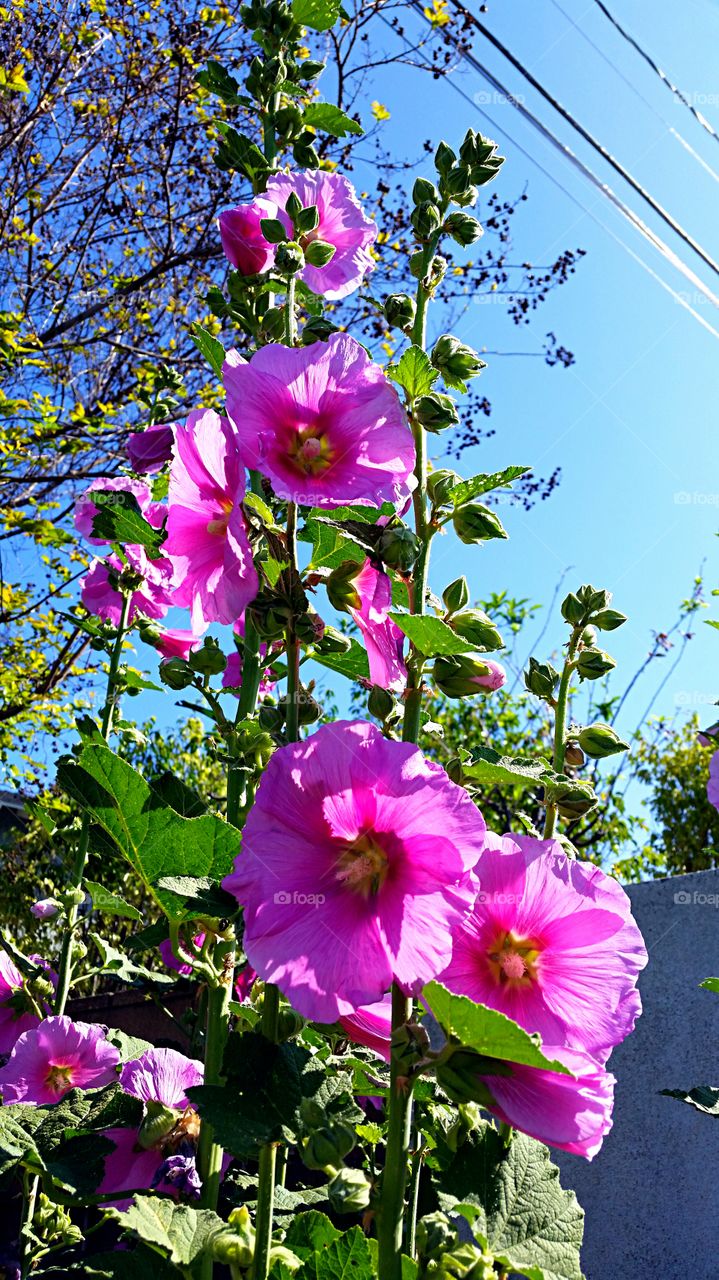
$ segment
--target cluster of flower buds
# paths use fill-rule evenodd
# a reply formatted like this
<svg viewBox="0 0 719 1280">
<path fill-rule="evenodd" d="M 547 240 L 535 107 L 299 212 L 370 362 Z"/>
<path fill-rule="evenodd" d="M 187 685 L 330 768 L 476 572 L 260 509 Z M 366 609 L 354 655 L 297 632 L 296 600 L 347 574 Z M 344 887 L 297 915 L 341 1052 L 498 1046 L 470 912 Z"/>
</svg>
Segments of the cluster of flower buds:
<svg viewBox="0 0 719 1280">
<path fill-rule="evenodd" d="M 441 374 L 446 385 L 463 393 L 467 391 L 466 382 L 479 375 L 486 365 L 475 350 L 452 335 L 443 333 L 435 342 L 430 357 L 434 367 Z"/>
<path fill-rule="evenodd" d="M 435 154 L 435 165 L 439 178 L 439 191 L 443 198 L 461 207 L 473 206 L 477 198 L 477 188 L 493 180 L 505 159 L 495 153 L 498 145 L 469 128 L 459 150 L 459 157 L 444 141 L 439 144 Z"/>
<path fill-rule="evenodd" d="M 592 626 L 602 631 L 612 631 L 621 626 L 626 620 L 626 615 L 610 608 L 612 593 L 603 589 L 596 590 L 590 585 L 584 585 L 575 593 L 570 592 L 563 601 L 561 607 L 562 616 L 573 628 Z"/>
</svg>

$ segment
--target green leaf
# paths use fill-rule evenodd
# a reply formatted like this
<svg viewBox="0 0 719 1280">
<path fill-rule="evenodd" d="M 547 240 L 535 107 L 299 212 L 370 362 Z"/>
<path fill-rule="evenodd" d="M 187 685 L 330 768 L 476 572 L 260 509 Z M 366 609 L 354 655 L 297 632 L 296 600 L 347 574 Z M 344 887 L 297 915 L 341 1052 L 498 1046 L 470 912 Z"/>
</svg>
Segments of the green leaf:
<svg viewBox="0 0 719 1280">
<path fill-rule="evenodd" d="M 174 980 L 169 974 L 151 971 L 144 966 L 136 964 L 127 957 L 125 953 L 114 947 L 101 936 L 91 931 L 89 935 L 98 950 L 103 971 L 110 975 L 129 983 L 139 980 L 162 984 L 171 984 Z"/>
<path fill-rule="evenodd" d="M 92 899 L 92 909 L 103 914 L 107 914 L 141 922 L 143 917 L 137 908 L 127 903 L 118 895 L 106 889 L 99 883 L 86 879 L 84 884 Z"/>
<path fill-rule="evenodd" d="M 704 980 L 699 984 L 701 988 L 703 988 L 719 994 L 719 978 L 711 977 Z"/>
<path fill-rule="evenodd" d="M 486 1125 L 462 1145 L 449 1169 L 443 1172 L 439 1200 L 445 1212 L 455 1211 L 457 1205 L 466 1203 L 479 1207 L 475 1222 L 496 1258 L 506 1258 L 512 1265 L 507 1269 L 541 1280 L 582 1280 L 580 1254 L 583 1232 L 583 1213 L 573 1192 L 561 1188 L 558 1169 L 551 1163 L 547 1149 L 540 1143 L 519 1132 L 515 1132 L 507 1150 L 500 1134 L 491 1125 Z"/>
<path fill-rule="evenodd" d="M 348 506 L 333 510 L 333 522 L 329 523 L 325 511 L 320 508 L 312 508 L 308 513 L 304 524 L 298 534 L 299 540 L 312 543 L 313 548 L 309 567 L 313 569 L 325 568 L 330 570 L 347 560 L 353 560 L 361 564 L 366 557 L 366 550 L 349 538 L 339 526 L 340 521 L 351 518 L 362 519 L 358 512 L 358 508 Z M 369 513 L 364 518 L 366 522 L 373 523 L 379 518 L 381 511 L 365 509 Z"/>
<path fill-rule="evenodd" d="M 341 138 L 349 134 L 362 134 L 363 130 L 360 124 L 335 105 L 323 102 L 324 103 L 312 103 L 305 108 L 303 115 L 303 124 L 318 129 L 336 138 Z"/>
<path fill-rule="evenodd" d="M 120 1060 L 122 1064 L 136 1060 L 152 1047 L 151 1043 L 140 1038 L 131 1036 L 116 1028 L 109 1028 L 107 1034 L 107 1040 L 117 1048 L 120 1054 Z"/>
<path fill-rule="evenodd" d="M 84 748 L 77 759 L 66 757 L 59 762 L 58 777 L 60 784 L 91 820 L 90 843 L 104 852 L 109 840 L 134 868 L 170 919 L 183 919 L 183 912 L 176 896 L 155 889 L 156 882 L 165 875 L 207 876 L 219 882 L 230 870 L 239 844 L 237 831 L 221 819 L 210 814 L 187 819 L 179 816 L 140 774 L 106 747 L 92 745 Z"/>
<path fill-rule="evenodd" d="M 207 812 L 207 802 L 181 778 L 167 770 L 157 777 L 151 779 L 152 789 L 168 806 L 181 816 L 187 818 L 197 817 Z"/>
<path fill-rule="evenodd" d="M 305 1260 L 299 1271 L 295 1273 L 297 1280 L 367 1280 L 373 1280 L 375 1273 L 369 1241 L 359 1226 L 354 1226 Z"/>
<path fill-rule="evenodd" d="M 153 528 L 142 514 L 135 494 L 120 490 L 106 490 L 98 489 L 92 491 L 92 503 L 97 509 L 92 521 L 92 535 L 115 544 L 140 546 L 145 549 L 150 559 L 157 559 L 161 554 L 161 546 L 164 539 L 164 531 Z"/>
<path fill-rule="evenodd" d="M 203 1255 L 215 1237 L 226 1228 L 219 1216 L 209 1209 L 199 1210 L 157 1196 L 135 1195 L 132 1205 L 124 1211 L 113 1208 L 107 1210 L 108 1217 L 119 1223 L 123 1230 L 129 1231 L 146 1244 L 152 1245 L 162 1250 L 174 1264 L 186 1267 L 192 1264 Z"/>
<path fill-rule="evenodd" d="M 75 1088 L 57 1104 L 32 1107 L 21 1103 L 0 1107 L 0 1173 L 5 1173 L 20 1163 L 47 1172 L 76 1194 L 91 1195 L 102 1178 L 105 1156 L 113 1149 L 101 1131 L 109 1127 L 137 1127 L 142 1115 L 142 1104 L 125 1093 L 115 1084 L 89 1094 Z"/>
<path fill-rule="evenodd" d="M 450 490 L 449 497 L 456 508 L 485 493 L 500 488 L 506 488 L 523 475 L 528 473 L 532 468 L 522 466 L 510 466 L 497 473 L 484 473 L 459 483 Z"/>
<path fill-rule="evenodd" d="M 224 171 L 233 171 L 241 173 L 253 183 L 257 177 L 268 172 L 269 167 L 265 157 L 259 147 L 247 137 L 239 133 L 224 121 L 215 121 L 215 126 L 221 135 L 215 160 L 217 167 Z"/>
<path fill-rule="evenodd" d="M 163 892 L 173 894 L 182 900 L 185 914 L 195 913 L 217 919 L 233 918 L 239 908 L 236 899 L 216 882 L 207 877 L 174 876 L 161 878 L 158 882 L 158 886 Z"/>
<path fill-rule="evenodd" d="M 472 650 L 471 643 L 454 632 L 450 627 L 439 618 L 431 616 L 421 616 L 396 612 L 391 612 L 390 617 L 409 639 L 418 651 L 428 657 L 440 655 L 458 655 Z"/>
<path fill-rule="evenodd" d="M 81 1275 L 89 1280 L 178 1280 L 178 1270 L 154 1250 L 138 1246 L 130 1250 L 120 1250 L 95 1254 L 84 1258 L 79 1262 L 53 1266 L 45 1270 L 33 1270 L 33 1280 L 66 1280 L 68 1275 Z"/>
<path fill-rule="evenodd" d="M 369 679 L 369 668 L 366 650 L 353 638 L 348 652 L 328 654 L 313 653 L 312 659 L 328 669 L 336 672 L 352 680 Z"/>
<path fill-rule="evenodd" d="M 225 353 L 223 345 L 219 340 L 198 324 L 194 324 L 190 331 L 193 342 L 203 357 L 217 376 L 221 378 L 225 357 Z"/>
<path fill-rule="evenodd" d="M 541 757 L 536 759 L 504 756 L 492 749 L 483 747 L 477 749 L 472 757 L 462 764 L 462 772 L 465 777 L 488 786 L 496 785 L 503 786 L 509 785 L 526 787 L 539 785 L 556 777 L 548 762 Z"/>
<path fill-rule="evenodd" d="M 247 102 L 247 98 L 240 92 L 241 87 L 239 83 L 218 61 L 210 59 L 206 69 L 196 73 L 195 78 L 196 82 L 223 101 L 227 105 L 235 106 L 242 105 Z"/>
<path fill-rule="evenodd" d="M 387 368 L 387 377 L 403 388 L 409 398 L 413 400 L 428 393 L 431 389 L 438 376 L 438 372 L 434 369 L 428 356 L 420 347 L 410 346 L 403 354 L 397 365 Z"/>
<path fill-rule="evenodd" d="M 341 1233 L 324 1213 L 314 1210 L 310 1210 L 297 1216 L 290 1226 L 283 1243 L 303 1260 L 325 1248 L 340 1238 Z"/>
<path fill-rule="evenodd" d="M 292 7 L 292 15 L 295 21 L 316 31 L 328 31 L 336 22 L 340 14 L 341 6 L 341 0 L 293 0 Z"/>
<path fill-rule="evenodd" d="M 661 1094 L 684 1102 L 701 1112 L 710 1115 L 719 1116 L 719 1088 L 706 1085 L 699 1085 L 687 1091 L 679 1090 L 660 1090 Z"/>
<path fill-rule="evenodd" d="M 243 505 L 250 513 L 258 516 L 262 524 L 267 528 L 273 530 L 278 527 L 271 509 L 261 497 L 250 490 L 246 494 L 243 500 Z"/>
<path fill-rule="evenodd" d="M 487 1057 L 536 1067 L 567 1075 L 572 1074 L 560 1062 L 546 1058 L 541 1051 L 541 1038 L 536 1034 L 530 1035 L 504 1014 L 474 1002 L 467 997 L 453 994 L 438 982 L 434 981 L 424 988 L 423 994 L 434 1016 L 447 1035 L 455 1037 L 465 1047 Z"/>
</svg>

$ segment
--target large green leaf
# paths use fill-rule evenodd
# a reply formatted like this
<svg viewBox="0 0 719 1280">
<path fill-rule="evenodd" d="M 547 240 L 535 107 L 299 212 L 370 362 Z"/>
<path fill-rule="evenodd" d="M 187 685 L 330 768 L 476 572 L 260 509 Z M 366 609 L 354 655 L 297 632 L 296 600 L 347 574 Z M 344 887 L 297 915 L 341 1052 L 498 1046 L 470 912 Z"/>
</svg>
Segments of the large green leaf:
<svg viewBox="0 0 719 1280">
<path fill-rule="evenodd" d="M 538 785 L 557 778 L 546 759 L 541 758 L 511 757 L 502 755 L 490 747 L 481 747 L 476 749 L 472 757 L 462 761 L 462 772 L 464 777 L 481 783 L 487 786 L 495 785 L 504 786 L 510 785 L 527 787 Z"/>
<path fill-rule="evenodd" d="M 510 466 L 497 473 L 483 473 L 459 483 L 452 488 L 449 495 L 456 508 L 481 495 L 496 489 L 508 487 L 517 479 L 528 472 L 531 468 L 523 466 Z"/>
<path fill-rule="evenodd" d="M 306 1258 L 296 1276 L 296 1280 L 373 1280 L 375 1274 L 370 1243 L 360 1227 L 354 1226 Z"/>
<path fill-rule="evenodd" d="M 326 1248 L 340 1237 L 341 1233 L 324 1213 L 315 1210 L 311 1210 L 298 1215 L 289 1228 L 283 1243 L 303 1260 L 315 1253 Z"/>
<path fill-rule="evenodd" d="M 220 880 L 230 869 L 239 845 L 238 833 L 222 819 L 208 814 L 193 818 L 183 818 L 171 808 L 142 776 L 108 748 L 94 745 L 84 747 L 77 760 L 66 757 L 59 763 L 58 776 L 60 784 L 90 818 L 90 838 L 104 851 L 108 840 L 124 855 L 170 918 L 181 919 L 186 914 L 177 895 L 164 893 L 155 886 L 163 876 L 182 875 Z"/>
<path fill-rule="evenodd" d="M 473 649 L 471 643 L 457 634 L 439 618 L 431 616 L 422 616 L 393 612 L 389 616 L 410 640 L 418 651 L 428 657 L 443 655 L 457 655 L 467 653 Z"/>
<path fill-rule="evenodd" d="M 512 1270 L 544 1280 L 582 1280 L 580 1260 L 584 1216 L 574 1194 L 561 1187 L 558 1169 L 551 1163 L 547 1149 L 540 1143 L 519 1132 L 514 1134 L 508 1149 L 494 1126 L 486 1125 L 461 1146 L 453 1163 L 442 1175 L 438 1192 L 441 1207 L 450 1213 L 460 1204 L 472 1204 L 480 1210 L 474 1219 L 494 1255 L 511 1260 Z"/>
<path fill-rule="evenodd" d="M 341 0 L 293 0 L 292 7 L 292 15 L 297 22 L 314 30 L 322 32 L 330 29 L 337 22 L 341 8 Z"/>
<path fill-rule="evenodd" d="M 360 124 L 334 104 L 323 102 L 321 103 L 312 103 L 305 108 L 303 115 L 303 123 L 327 133 L 336 138 L 341 138 L 349 134 L 362 134 L 363 130 Z"/>
<path fill-rule="evenodd" d="M 700 1085 L 687 1090 L 664 1090 L 660 1091 L 664 1096 L 668 1096 L 684 1102 L 701 1112 L 708 1115 L 719 1116 L 719 1088 L 706 1085 Z"/>
<path fill-rule="evenodd" d="M 144 517 L 134 494 L 120 490 L 106 490 L 98 489 L 92 491 L 92 503 L 97 509 L 92 522 L 92 535 L 114 544 L 142 546 L 152 560 L 161 556 L 161 546 L 164 539 L 163 531 L 154 528 Z"/>
<path fill-rule="evenodd" d="M 352 639 L 350 648 L 347 652 L 326 654 L 312 653 L 313 660 L 325 667 L 342 675 L 352 680 L 369 679 L 369 667 L 367 654 L 365 650 L 356 640 Z"/>
<path fill-rule="evenodd" d="M 305 521 L 298 534 L 300 541 L 311 542 L 313 546 L 310 567 L 332 569 L 348 559 L 362 564 L 368 551 L 351 538 L 342 527 L 342 522 L 351 521 L 372 525 L 383 515 L 392 514 L 393 509 L 387 503 L 380 509 L 356 505 L 335 508 L 329 518 L 324 508 L 311 508 L 308 512 Z"/>
<path fill-rule="evenodd" d="M 486 1006 L 477 1004 L 467 997 L 453 994 L 438 982 L 434 981 L 424 988 L 423 994 L 432 1013 L 447 1035 L 455 1037 L 465 1047 L 487 1057 L 545 1069 L 561 1074 L 571 1074 L 561 1063 L 545 1057 L 541 1050 L 541 1040 L 538 1035 L 529 1033 L 503 1014 Z"/>
<path fill-rule="evenodd" d="M 136 1195 L 131 1206 L 127 1210 L 109 1209 L 108 1215 L 140 1240 L 163 1251 L 172 1263 L 185 1267 L 191 1265 L 204 1254 L 211 1241 L 226 1228 L 221 1218 L 209 1209 L 195 1209 L 189 1206 L 177 1204 L 171 1200 L 154 1196 Z"/>
<path fill-rule="evenodd" d="M 112 1127 L 137 1127 L 142 1117 L 142 1104 L 113 1084 L 101 1090 L 86 1092 L 72 1089 L 59 1103 L 33 1107 L 22 1103 L 0 1107 L 0 1173 L 4 1173 L 21 1163 L 37 1171 L 45 1171 L 76 1194 L 92 1195 L 102 1177 L 105 1157 L 113 1148 L 102 1135 L 103 1130 Z"/>
<path fill-rule="evenodd" d="M 388 368 L 387 376 L 404 389 L 410 399 L 415 399 L 428 393 L 439 375 L 432 365 L 428 356 L 420 347 L 410 346 L 403 354 L 397 364 Z"/>
</svg>

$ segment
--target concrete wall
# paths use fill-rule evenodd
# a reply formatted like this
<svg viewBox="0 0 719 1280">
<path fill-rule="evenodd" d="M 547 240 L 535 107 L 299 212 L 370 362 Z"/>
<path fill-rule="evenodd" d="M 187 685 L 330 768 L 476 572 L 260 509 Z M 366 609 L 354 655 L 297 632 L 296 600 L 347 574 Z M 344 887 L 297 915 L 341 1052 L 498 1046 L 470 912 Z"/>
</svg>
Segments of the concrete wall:
<svg viewBox="0 0 719 1280">
<path fill-rule="evenodd" d="M 608 1065 L 617 1078 L 614 1126 L 592 1163 L 564 1154 L 559 1160 L 563 1185 L 573 1188 L 586 1212 L 585 1242 L 582 1259 L 587 1280 L 680 1280 L 719 1280 L 719 1118 L 701 1114 L 682 1102 L 659 1095 L 662 1088 L 689 1088 L 698 1084 L 719 1085 L 719 995 L 698 988 L 704 977 L 719 976 L 719 871 L 708 871 L 629 887 L 634 913 L 648 946 L 649 963 L 640 980 L 644 1011 L 633 1034 L 615 1050 Z"/>
</svg>

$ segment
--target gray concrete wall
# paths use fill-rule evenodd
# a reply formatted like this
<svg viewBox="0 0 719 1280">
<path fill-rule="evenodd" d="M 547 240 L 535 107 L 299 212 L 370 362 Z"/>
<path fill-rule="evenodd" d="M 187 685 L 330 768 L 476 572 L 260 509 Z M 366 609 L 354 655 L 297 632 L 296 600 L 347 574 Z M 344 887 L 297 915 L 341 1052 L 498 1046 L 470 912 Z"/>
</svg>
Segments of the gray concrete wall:
<svg viewBox="0 0 719 1280">
<path fill-rule="evenodd" d="M 559 1158 L 563 1185 L 573 1188 L 586 1212 L 585 1243 L 582 1258 L 586 1280 L 680 1280 L 719 1280 L 719 1118 L 702 1115 L 683 1102 L 660 1096 L 661 1088 L 689 1088 L 698 1084 L 719 1085 L 719 995 L 698 988 L 704 978 L 719 975 L 719 871 L 708 871 L 629 887 L 633 911 L 647 944 L 650 961 L 640 980 L 644 1011 L 633 1034 L 615 1050 L 608 1065 L 617 1078 L 614 1126 L 592 1163 L 565 1154 Z"/>
</svg>

